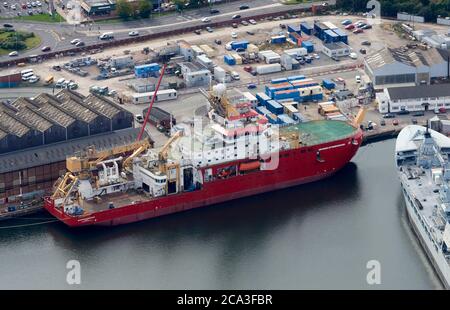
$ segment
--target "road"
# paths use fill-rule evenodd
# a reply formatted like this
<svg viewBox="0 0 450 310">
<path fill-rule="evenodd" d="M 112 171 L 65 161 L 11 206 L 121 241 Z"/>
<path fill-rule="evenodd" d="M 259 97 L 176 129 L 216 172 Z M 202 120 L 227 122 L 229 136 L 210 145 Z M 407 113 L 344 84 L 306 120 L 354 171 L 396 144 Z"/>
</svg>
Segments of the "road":
<svg viewBox="0 0 450 310">
<path fill-rule="evenodd" d="M 78 25 L 70 25 L 63 23 L 35 23 L 16 21 L 10 21 L 17 29 L 30 31 L 32 30 L 42 37 L 42 43 L 40 47 L 21 53 L 19 57 L 44 54 L 40 49 L 44 46 L 50 46 L 53 51 L 65 50 L 73 47 L 69 42 L 75 38 L 80 38 L 88 45 L 99 43 L 98 35 L 107 31 L 115 31 L 115 40 L 123 39 L 128 37 L 128 32 L 133 29 L 138 29 L 141 35 L 163 32 L 169 30 L 173 30 L 202 25 L 207 26 L 200 19 L 209 14 L 209 8 L 202 8 L 194 11 L 189 11 L 182 14 L 170 14 L 152 18 L 145 21 L 137 21 L 110 23 L 98 23 Z M 215 8 L 219 9 L 220 13 L 216 15 L 210 16 L 213 22 L 220 22 L 230 20 L 234 14 L 239 14 L 244 18 L 264 13 L 274 13 L 286 10 L 287 6 L 280 3 L 276 0 L 249 0 L 244 3 L 249 3 L 251 9 L 243 10 L 239 10 L 239 7 L 243 2 L 235 2 L 216 5 Z M 294 10 L 308 8 L 312 6 L 312 2 L 302 4 L 288 6 Z M 7 55 L 0 57 L 0 61 L 6 61 L 10 59 Z M 326 1 L 331 5 L 335 4 L 335 0 Z"/>
</svg>

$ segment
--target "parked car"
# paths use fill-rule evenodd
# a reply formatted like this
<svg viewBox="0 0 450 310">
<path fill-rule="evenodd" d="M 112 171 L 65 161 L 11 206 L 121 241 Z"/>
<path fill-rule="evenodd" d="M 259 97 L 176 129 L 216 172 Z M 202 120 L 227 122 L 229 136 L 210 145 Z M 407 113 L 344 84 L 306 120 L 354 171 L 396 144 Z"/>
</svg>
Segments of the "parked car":
<svg viewBox="0 0 450 310">
<path fill-rule="evenodd" d="M 244 66 L 243 70 L 244 68 L 244 71 L 249 72 L 251 72 L 253 70 L 251 66 Z"/>
<path fill-rule="evenodd" d="M 346 26 L 352 23 L 352 21 L 348 19 L 345 20 L 340 23 L 345 26 Z"/>
<path fill-rule="evenodd" d="M 383 118 L 387 119 L 388 118 L 395 118 L 395 114 L 391 113 L 387 113 L 383 115 Z"/>
<path fill-rule="evenodd" d="M 410 113 L 411 112 L 405 109 L 402 109 L 396 114 L 401 115 L 406 115 Z"/>
<path fill-rule="evenodd" d="M 386 124 L 386 122 L 383 118 L 380 122 L 381 127 L 382 126 L 385 126 Z"/>
<path fill-rule="evenodd" d="M 221 45 L 222 43 L 223 42 L 219 39 L 215 39 L 214 41 L 217 45 Z"/>
<path fill-rule="evenodd" d="M 365 30 L 370 29 L 372 29 L 372 25 L 367 24 L 361 27 L 361 28 Z"/>
<path fill-rule="evenodd" d="M 232 16 L 232 19 L 237 19 L 241 18 L 241 15 L 237 14 L 236 14 Z"/>
<path fill-rule="evenodd" d="M 139 34 L 139 32 L 137 31 L 131 31 L 127 34 L 130 36 L 138 36 Z"/>
<path fill-rule="evenodd" d="M 196 29 L 194 32 L 195 34 L 200 35 L 201 34 L 201 30 L 200 29 Z"/>
<path fill-rule="evenodd" d="M 205 17 L 201 19 L 202 22 L 207 23 L 211 22 L 211 19 L 209 17 Z"/>
<path fill-rule="evenodd" d="M 392 123 L 395 127 L 396 126 L 399 125 L 399 121 L 396 119 L 394 119 Z"/>
<path fill-rule="evenodd" d="M 238 37 L 236 32 L 232 32 L 231 34 L 231 38 L 236 39 Z"/>
<path fill-rule="evenodd" d="M 205 28 L 207 32 L 212 33 L 214 31 L 213 28 L 208 26 L 208 27 Z"/>
<path fill-rule="evenodd" d="M 2 25 L 4 26 L 2 27 L 9 28 L 13 28 L 14 26 L 12 24 L 6 23 Z"/>
<path fill-rule="evenodd" d="M 357 30 L 356 28 L 353 32 L 353 34 L 359 34 L 364 32 L 363 29 L 359 28 Z"/>
<path fill-rule="evenodd" d="M 286 29 L 286 25 L 285 24 L 281 24 L 278 26 L 282 29 Z"/>
<path fill-rule="evenodd" d="M 352 59 L 357 59 L 358 57 L 357 53 L 353 52 L 349 54 L 349 57 Z"/>
<path fill-rule="evenodd" d="M 72 40 L 71 39 L 70 44 L 74 45 L 79 42 L 82 41 L 78 38 Z"/>
<path fill-rule="evenodd" d="M 41 51 L 46 52 L 51 51 L 51 47 L 47 46 L 45 46 L 41 48 Z"/>
<path fill-rule="evenodd" d="M 253 35 L 256 34 L 252 31 L 247 31 L 245 32 L 249 35 Z"/>
<path fill-rule="evenodd" d="M 55 65 L 51 68 L 56 71 L 61 71 L 61 66 L 57 65 Z"/>
<path fill-rule="evenodd" d="M 77 47 L 81 47 L 85 46 L 85 43 L 82 41 L 80 41 L 76 43 L 75 46 Z"/>
<path fill-rule="evenodd" d="M 13 51 L 9 53 L 8 56 L 11 57 L 15 57 L 19 55 L 20 54 L 16 51 Z"/>
<path fill-rule="evenodd" d="M 247 5 L 242 5 L 238 8 L 241 10 L 245 10 L 251 8 Z"/>
<path fill-rule="evenodd" d="M 250 24 L 246 21 L 244 20 L 240 22 L 242 23 L 241 24 L 245 26 L 248 26 Z"/>
<path fill-rule="evenodd" d="M 136 122 L 140 123 L 141 125 L 144 121 L 144 117 L 142 115 L 138 114 L 134 116 L 136 117 L 135 118 Z"/>
<path fill-rule="evenodd" d="M 360 49 L 360 53 L 362 54 L 366 54 L 367 53 L 366 49 L 362 49 L 364 48 Z"/>
<path fill-rule="evenodd" d="M 257 85 L 253 83 L 249 83 L 251 84 L 248 84 L 247 88 L 250 89 L 254 89 L 258 86 Z"/>
<path fill-rule="evenodd" d="M 367 41 L 362 41 L 361 44 L 365 46 L 371 46 L 371 42 L 366 40 Z"/>
<path fill-rule="evenodd" d="M 356 27 L 354 26 L 356 25 L 350 24 L 344 27 L 346 28 L 344 29 L 348 30 L 352 30 Z"/>
<path fill-rule="evenodd" d="M 418 122 L 416 118 L 412 118 L 411 120 L 412 124 L 417 124 Z"/>
<path fill-rule="evenodd" d="M 232 28 L 238 28 L 238 24 L 236 23 L 232 23 Z"/>
<path fill-rule="evenodd" d="M 211 9 L 210 12 L 210 14 L 217 14 L 221 12 L 217 9 Z"/>
<path fill-rule="evenodd" d="M 425 112 L 423 111 L 416 111 L 418 112 L 413 112 L 411 115 L 415 117 L 420 117 L 425 115 Z"/>
<path fill-rule="evenodd" d="M 258 23 L 253 19 L 250 19 L 249 22 L 250 24 L 255 25 Z"/>
</svg>

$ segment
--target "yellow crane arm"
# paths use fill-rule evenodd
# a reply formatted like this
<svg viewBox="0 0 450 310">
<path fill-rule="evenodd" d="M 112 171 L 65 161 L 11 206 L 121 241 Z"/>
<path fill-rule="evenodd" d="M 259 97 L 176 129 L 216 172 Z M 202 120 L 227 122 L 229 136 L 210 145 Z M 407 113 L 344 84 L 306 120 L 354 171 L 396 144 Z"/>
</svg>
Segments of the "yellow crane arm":
<svg viewBox="0 0 450 310">
<path fill-rule="evenodd" d="M 158 154 L 158 157 L 160 161 L 163 161 L 167 159 L 167 152 L 171 144 L 177 139 L 182 136 L 182 132 L 181 131 L 177 131 L 164 145 L 161 149 Z"/>
<path fill-rule="evenodd" d="M 358 112 L 356 116 L 353 121 L 353 125 L 356 127 L 359 127 L 362 123 L 364 120 L 366 113 L 366 109 L 362 107 L 361 107 Z"/>
</svg>

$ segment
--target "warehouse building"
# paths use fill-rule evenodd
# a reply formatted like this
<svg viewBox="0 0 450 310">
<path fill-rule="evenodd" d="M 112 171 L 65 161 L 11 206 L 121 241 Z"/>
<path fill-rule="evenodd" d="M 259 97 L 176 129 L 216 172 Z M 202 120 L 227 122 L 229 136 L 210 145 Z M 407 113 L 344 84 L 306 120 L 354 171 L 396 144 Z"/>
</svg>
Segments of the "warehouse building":
<svg viewBox="0 0 450 310">
<path fill-rule="evenodd" d="M 127 111 L 105 98 L 93 95 L 86 97 L 69 90 L 63 90 L 55 96 L 47 94 L 41 94 L 33 99 L 19 98 L 10 104 L 4 103 L 0 105 L 0 154 L 11 152 L 37 146 L 46 145 L 103 133 L 121 129 L 133 127 L 133 114 Z"/>
<path fill-rule="evenodd" d="M 66 158 L 75 153 L 83 151 L 92 146 L 97 150 L 108 149 L 128 143 L 134 142 L 139 131 L 139 128 L 129 128 L 123 130 L 105 133 L 94 136 L 89 136 L 69 141 L 65 141 L 48 145 L 44 145 L 0 155 L 0 205 L 6 202 L 19 201 L 21 197 L 43 197 L 43 194 L 48 193 L 57 179 L 66 172 Z M 3 143 L 3 133 L 0 129 L 0 143 Z"/>
<path fill-rule="evenodd" d="M 432 49 L 425 51 L 410 50 L 406 48 L 385 48 L 365 58 L 365 71 L 371 80 L 375 89 L 380 89 L 388 87 L 394 87 L 411 86 L 430 83 L 432 79 L 443 78 L 448 77 L 450 72 L 449 61 L 449 52 L 441 49 Z"/>
<path fill-rule="evenodd" d="M 81 0 L 80 3 L 81 8 L 84 14 L 88 16 L 96 16 L 115 15 L 117 6 L 117 0 Z M 165 1 L 161 0 L 149 0 L 154 10 L 157 8 Z M 126 0 L 129 2 L 133 9 L 137 9 L 139 5 L 140 0 Z"/>
<path fill-rule="evenodd" d="M 406 87 L 387 88 L 381 93 L 377 93 L 376 97 L 378 104 L 378 109 L 380 113 L 398 112 L 403 111 L 418 111 L 433 110 L 441 108 L 450 109 L 450 88 L 448 84 L 437 84 L 433 85 L 425 85 Z"/>
<path fill-rule="evenodd" d="M 324 44 L 322 52 L 326 55 L 330 57 L 342 57 L 350 55 L 351 51 L 351 49 L 347 44 L 340 42 L 336 42 L 332 43 L 326 43 Z"/>
</svg>

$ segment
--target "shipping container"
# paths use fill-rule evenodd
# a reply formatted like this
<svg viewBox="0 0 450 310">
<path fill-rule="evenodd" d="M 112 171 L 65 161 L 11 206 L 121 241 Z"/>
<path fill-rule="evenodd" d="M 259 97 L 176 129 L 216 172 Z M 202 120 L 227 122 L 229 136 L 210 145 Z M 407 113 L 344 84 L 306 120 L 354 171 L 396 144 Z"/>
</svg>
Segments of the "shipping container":
<svg viewBox="0 0 450 310">
<path fill-rule="evenodd" d="M 215 55 L 215 50 L 208 45 L 204 44 L 199 46 L 208 57 L 214 57 Z"/>
<path fill-rule="evenodd" d="M 268 102 L 267 100 L 266 108 L 272 113 L 276 115 L 282 114 L 284 111 L 283 106 L 276 101 L 274 100 L 269 100 Z"/>
<path fill-rule="evenodd" d="M 237 48 L 247 49 L 249 42 L 246 40 L 243 40 L 239 41 L 235 41 L 231 42 L 231 48 L 234 50 L 239 49 Z"/>
<path fill-rule="evenodd" d="M 135 66 L 134 70 L 135 72 L 135 76 L 138 78 L 146 78 L 151 76 L 155 76 L 159 75 L 160 65 L 157 63 L 150 63 L 152 64 L 147 64 L 143 65 Z"/>
<path fill-rule="evenodd" d="M 286 36 L 282 35 L 278 36 L 272 36 L 271 39 L 271 44 L 282 44 L 286 43 Z"/>
<path fill-rule="evenodd" d="M 256 67 L 256 70 L 257 74 L 261 75 L 273 73 L 282 71 L 281 70 L 281 65 L 279 64 L 269 64 L 265 65 L 260 65 Z"/>
<path fill-rule="evenodd" d="M 221 67 L 218 66 L 214 67 L 214 80 L 218 82 L 222 83 L 226 82 L 226 71 Z"/>
<path fill-rule="evenodd" d="M 322 83 L 323 87 L 329 90 L 334 89 L 336 85 L 335 84 L 335 83 L 328 79 L 324 79 Z"/>
<path fill-rule="evenodd" d="M 296 122 L 295 120 L 288 115 L 286 114 L 280 114 L 282 115 L 278 115 L 279 122 L 282 124 L 287 124 L 285 125 L 291 124 L 295 124 Z"/>
<path fill-rule="evenodd" d="M 271 114 L 271 112 L 264 106 L 257 106 L 255 110 L 260 114 L 265 116 L 266 115 Z"/>
<path fill-rule="evenodd" d="M 236 65 L 236 60 L 230 55 L 224 55 L 224 62 L 229 65 L 231 66 Z"/>
<path fill-rule="evenodd" d="M 269 123 L 274 124 L 280 124 L 280 120 L 278 119 L 277 115 L 273 114 L 269 114 L 265 115 L 269 122 Z"/>
<path fill-rule="evenodd" d="M 301 46 L 304 48 L 306 48 L 307 52 L 310 53 L 314 52 L 314 44 L 310 41 L 302 41 Z"/>
<path fill-rule="evenodd" d="M 291 85 L 292 84 L 294 88 L 301 88 L 315 86 L 319 85 L 320 84 L 316 81 L 312 79 L 302 79 L 304 80 L 291 81 Z"/>
<path fill-rule="evenodd" d="M 306 48 L 300 47 L 301 48 L 287 49 L 283 52 L 293 57 L 300 56 L 305 56 L 309 53 L 308 52 Z"/>
<path fill-rule="evenodd" d="M 286 83 L 270 84 L 265 86 L 265 92 L 269 97 L 273 98 L 274 94 L 274 92 L 278 91 L 285 90 L 293 89 L 294 88 L 290 83 L 284 82 Z"/>
<path fill-rule="evenodd" d="M 323 41 L 326 43 L 332 43 L 339 42 L 340 37 L 339 37 L 338 33 L 337 35 L 333 30 L 325 30 L 323 36 Z"/>
<path fill-rule="evenodd" d="M 191 48 L 193 52 L 194 57 L 204 54 L 204 52 L 199 46 L 195 45 L 191 45 Z"/>
<path fill-rule="evenodd" d="M 306 34 L 308 35 L 312 35 L 313 33 L 313 29 L 314 29 L 312 25 L 311 25 L 306 22 L 302 22 L 300 25 L 301 31 Z"/>
<path fill-rule="evenodd" d="M 296 33 L 301 34 L 301 27 L 299 25 L 295 25 L 291 24 L 289 25 L 287 25 L 287 29 L 289 33 L 293 33 L 292 32 Z"/>
<path fill-rule="evenodd" d="M 324 24 L 323 25 L 329 29 L 331 30 L 338 29 L 338 27 L 336 27 L 333 23 L 326 21 L 322 23 Z"/>
<path fill-rule="evenodd" d="M 348 44 L 348 34 L 342 30 L 340 29 L 334 29 L 336 30 L 332 30 L 339 36 L 339 41 L 344 43 L 347 44 Z"/>
<path fill-rule="evenodd" d="M 298 109 L 290 102 L 288 103 L 280 103 L 283 105 L 284 109 L 284 113 L 292 117 L 295 114 L 293 113 L 298 113 Z"/>
<path fill-rule="evenodd" d="M 315 36 L 322 40 L 324 39 L 324 33 L 327 29 L 328 30 L 330 29 L 322 23 L 318 22 L 316 23 L 314 23 L 314 32 Z"/>
<path fill-rule="evenodd" d="M 260 92 L 261 93 L 256 93 L 256 97 L 258 100 L 260 105 L 265 106 L 268 100 L 272 100 L 271 99 L 267 94 Z"/>
<path fill-rule="evenodd" d="M 300 98 L 300 91 L 297 89 L 291 89 L 287 90 L 273 91 L 273 99 L 276 100 L 284 100 L 288 99 L 295 100 L 299 100 Z"/>
<path fill-rule="evenodd" d="M 250 53 L 257 53 L 259 52 L 259 48 L 256 45 L 252 44 L 248 44 L 247 48 L 247 52 Z"/>
<path fill-rule="evenodd" d="M 298 75 L 296 76 L 291 76 L 287 77 L 287 80 L 290 82 L 301 80 L 304 80 L 306 77 L 303 75 Z"/>
<path fill-rule="evenodd" d="M 235 53 L 231 53 L 230 55 L 234 58 L 236 66 L 237 65 L 241 65 L 243 63 L 243 59 L 239 54 Z"/>
<path fill-rule="evenodd" d="M 248 103 L 250 103 L 251 107 L 254 108 L 257 106 L 259 101 L 258 100 L 254 95 L 249 92 L 244 92 L 242 93 Z"/>
<path fill-rule="evenodd" d="M 275 84 L 284 83 L 288 82 L 288 79 L 286 78 L 278 78 L 274 79 L 271 79 L 271 84 Z"/>
<path fill-rule="evenodd" d="M 304 39 L 302 36 L 295 32 L 291 32 L 290 34 L 289 32 L 289 39 L 292 40 L 295 45 L 300 46 L 301 46 L 302 43 Z"/>
<path fill-rule="evenodd" d="M 166 90 L 159 90 L 154 101 L 157 102 L 177 99 L 177 91 L 174 89 L 168 89 Z M 152 99 L 155 92 L 149 92 L 145 93 L 135 93 L 131 95 L 132 101 L 132 103 L 137 104 L 141 104 L 150 103 Z"/>
</svg>

